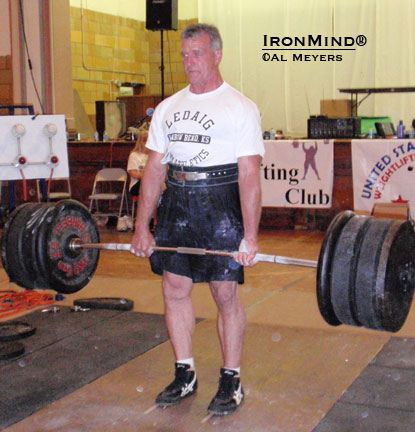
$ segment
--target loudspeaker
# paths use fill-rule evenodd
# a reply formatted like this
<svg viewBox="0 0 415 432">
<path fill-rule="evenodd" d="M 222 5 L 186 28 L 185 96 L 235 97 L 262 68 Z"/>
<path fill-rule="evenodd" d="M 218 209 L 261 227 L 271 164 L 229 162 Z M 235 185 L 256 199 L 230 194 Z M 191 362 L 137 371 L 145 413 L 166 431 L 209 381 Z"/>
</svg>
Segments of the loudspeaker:
<svg viewBox="0 0 415 432">
<path fill-rule="evenodd" d="M 114 139 L 123 135 L 126 131 L 126 111 L 124 102 L 116 101 L 95 101 L 96 109 L 96 129 L 99 135 L 99 141 L 103 140 L 104 131 L 106 131 L 109 139 Z"/>
<path fill-rule="evenodd" d="M 146 0 L 146 29 L 151 30 L 178 30 L 178 4 L 177 0 Z"/>
</svg>

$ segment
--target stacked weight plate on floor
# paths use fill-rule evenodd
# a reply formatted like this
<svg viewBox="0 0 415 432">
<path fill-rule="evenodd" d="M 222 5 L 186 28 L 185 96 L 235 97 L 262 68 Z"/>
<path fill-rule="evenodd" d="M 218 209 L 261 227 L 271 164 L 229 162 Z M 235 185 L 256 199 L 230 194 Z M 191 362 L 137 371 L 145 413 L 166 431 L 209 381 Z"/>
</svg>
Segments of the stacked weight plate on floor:
<svg viewBox="0 0 415 432">
<path fill-rule="evenodd" d="M 23 287 L 30 289 L 50 289 L 63 293 L 72 293 L 80 290 L 90 281 L 98 265 L 99 249 L 80 249 L 76 251 L 71 250 L 69 246 L 72 239 L 79 238 L 83 242 L 99 242 L 99 233 L 95 222 L 88 210 L 84 205 L 74 200 L 63 200 L 56 203 L 36 203 L 24 204 L 15 209 L 10 216 L 3 229 L 1 244 L 1 256 L 3 265 L 11 281 Z"/>
<path fill-rule="evenodd" d="M 320 311 L 326 322 L 332 325 L 345 324 L 392 332 L 398 331 L 403 325 L 407 317 L 412 301 L 415 285 L 415 235 L 412 223 L 407 221 L 359 216 L 350 211 L 346 211 L 337 215 L 329 226 L 321 247 L 317 268 L 317 298 Z"/>
</svg>

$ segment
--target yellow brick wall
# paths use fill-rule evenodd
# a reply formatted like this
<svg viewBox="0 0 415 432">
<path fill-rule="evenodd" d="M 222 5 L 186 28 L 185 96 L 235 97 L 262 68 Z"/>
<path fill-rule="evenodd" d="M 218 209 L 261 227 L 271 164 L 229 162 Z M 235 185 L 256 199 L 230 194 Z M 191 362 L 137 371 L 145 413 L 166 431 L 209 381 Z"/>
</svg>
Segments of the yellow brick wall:
<svg viewBox="0 0 415 432">
<path fill-rule="evenodd" d="M 164 73 L 165 94 L 170 95 L 183 88 L 188 84 L 183 67 L 180 54 L 181 41 L 180 36 L 182 30 L 188 25 L 197 22 L 196 18 L 193 20 L 179 20 L 179 29 L 176 31 L 163 31 L 164 41 L 164 64 L 165 68 Z M 150 79 L 150 85 L 149 94 L 154 95 L 161 95 L 161 73 L 160 69 L 161 63 L 161 31 L 149 31 L 149 57 Z"/>
<path fill-rule="evenodd" d="M 82 30 L 81 8 L 71 7 L 71 31 L 72 71 L 73 87 L 77 89 L 86 112 L 94 124 L 95 113 L 95 100 L 115 100 L 119 94 L 119 88 L 116 82 L 133 82 L 145 84 L 145 88 L 139 94 L 156 95 L 161 95 L 161 73 L 159 68 L 161 63 L 161 31 L 146 31 L 145 22 L 84 9 Z M 186 79 L 180 57 L 180 33 L 183 27 L 198 20 L 179 21 L 179 31 L 164 31 L 165 95 L 169 95 L 187 85 Z"/>
<path fill-rule="evenodd" d="M 13 90 L 12 88 L 13 84 L 11 64 L 11 58 L 10 54 L 5 56 L 0 56 L 0 105 L 8 105 L 13 104 Z M 4 115 L 8 114 L 8 111 L 1 111 L 0 115 Z"/>
</svg>

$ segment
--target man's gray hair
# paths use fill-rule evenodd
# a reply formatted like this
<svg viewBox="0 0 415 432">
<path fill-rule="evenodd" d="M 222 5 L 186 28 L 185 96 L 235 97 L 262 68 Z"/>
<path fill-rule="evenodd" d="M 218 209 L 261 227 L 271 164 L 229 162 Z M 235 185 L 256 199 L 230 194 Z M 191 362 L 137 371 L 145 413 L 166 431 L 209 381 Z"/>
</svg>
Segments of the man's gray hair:
<svg viewBox="0 0 415 432">
<path fill-rule="evenodd" d="M 207 24 L 203 24 L 194 24 L 190 25 L 183 30 L 181 34 L 181 38 L 182 40 L 199 36 L 201 33 L 205 33 L 209 36 L 210 42 L 210 46 L 212 51 L 216 51 L 222 49 L 223 43 L 218 28 L 215 26 Z"/>
</svg>

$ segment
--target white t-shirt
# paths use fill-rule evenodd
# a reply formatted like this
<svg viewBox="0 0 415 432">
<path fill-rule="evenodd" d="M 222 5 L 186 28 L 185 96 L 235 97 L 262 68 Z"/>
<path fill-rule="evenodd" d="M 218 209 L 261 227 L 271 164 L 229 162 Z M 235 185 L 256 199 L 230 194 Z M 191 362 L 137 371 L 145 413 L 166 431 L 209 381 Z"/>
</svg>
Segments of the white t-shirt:
<svg viewBox="0 0 415 432">
<path fill-rule="evenodd" d="M 148 155 L 144 153 L 139 153 L 135 151 L 134 151 L 130 153 L 127 166 L 127 171 L 132 170 L 134 170 L 143 171 L 146 164 L 147 163 Z M 138 179 L 130 177 L 130 181 L 129 190 L 138 182 Z"/>
<path fill-rule="evenodd" d="M 193 166 L 213 166 L 232 163 L 236 163 L 238 158 L 242 156 L 259 155 L 263 156 L 264 150 L 259 111 L 253 102 L 228 84 L 224 82 L 220 87 L 210 92 L 199 94 L 192 93 L 189 86 L 161 102 L 157 107 L 152 118 L 148 139 L 146 147 L 165 155 L 162 162 L 176 165 Z"/>
</svg>

